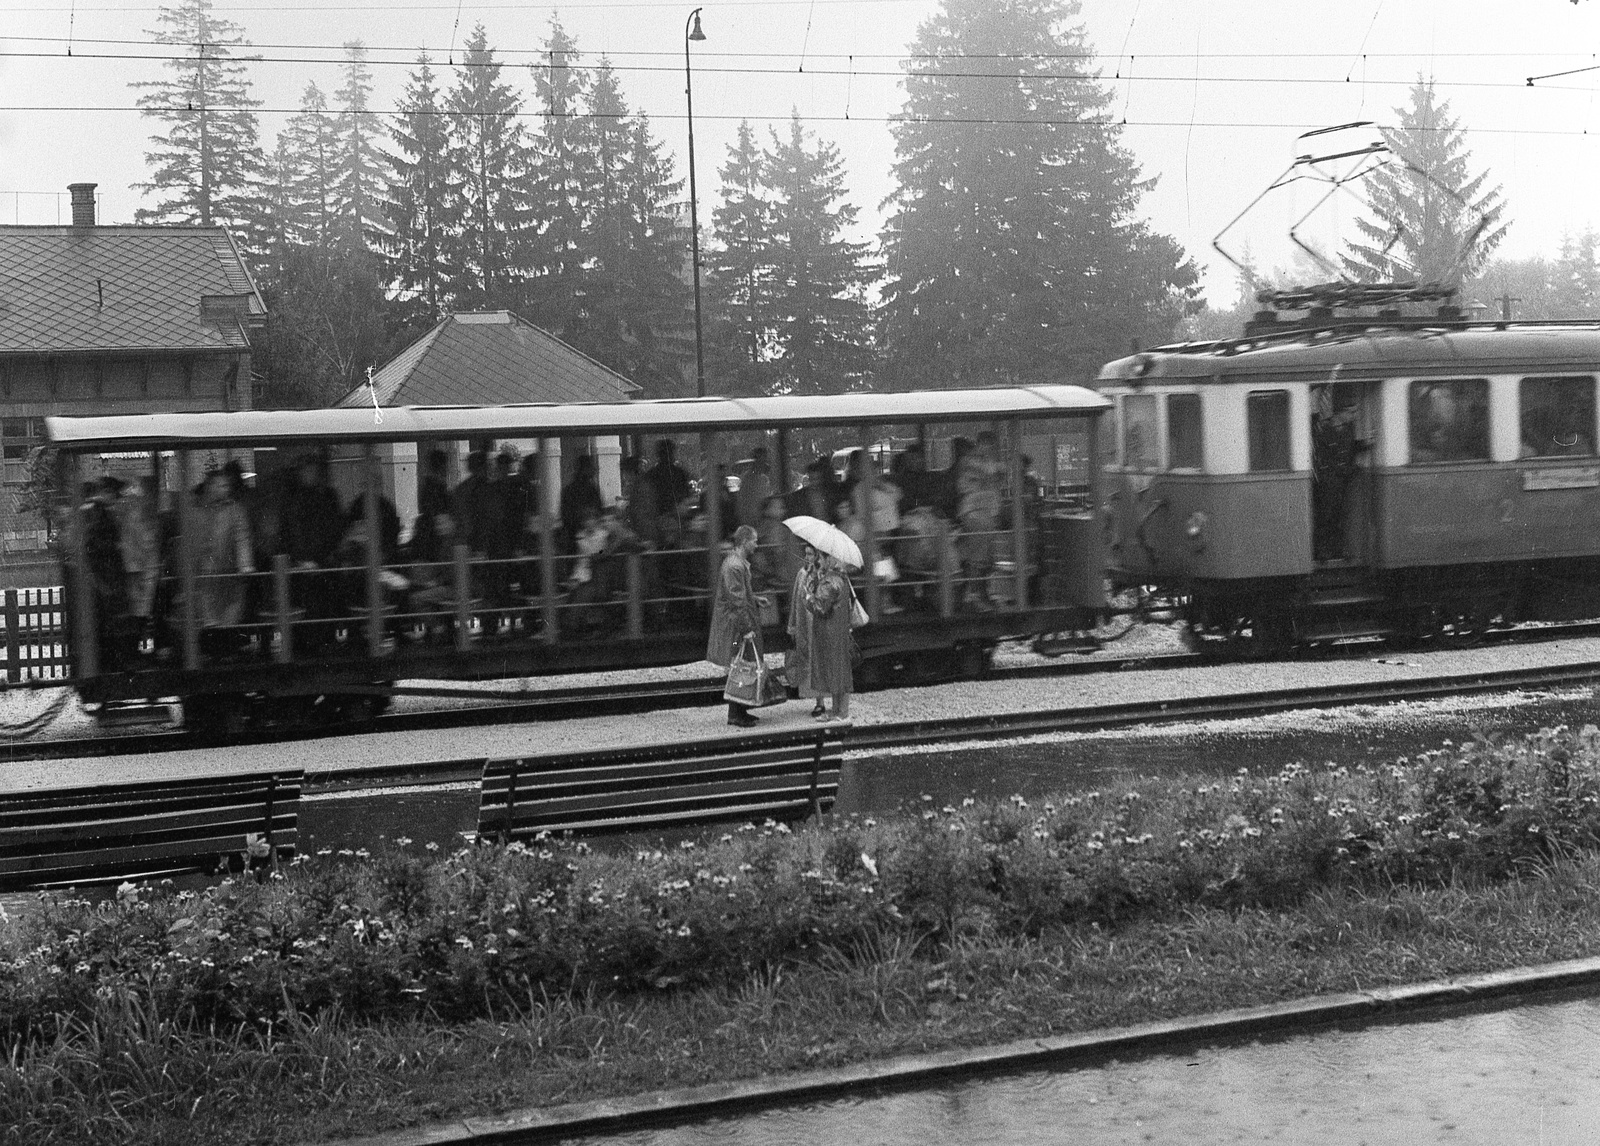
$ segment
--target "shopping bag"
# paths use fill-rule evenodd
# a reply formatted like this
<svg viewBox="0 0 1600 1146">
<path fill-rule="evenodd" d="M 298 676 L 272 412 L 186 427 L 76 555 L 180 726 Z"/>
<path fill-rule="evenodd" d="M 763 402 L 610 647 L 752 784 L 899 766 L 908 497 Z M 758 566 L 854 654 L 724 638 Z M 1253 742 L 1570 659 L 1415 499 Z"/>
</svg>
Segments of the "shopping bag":
<svg viewBox="0 0 1600 1146">
<path fill-rule="evenodd" d="M 730 663 L 725 685 L 724 700 L 749 707 L 758 707 L 766 703 L 763 696 L 763 679 L 766 674 L 762 660 L 757 652 L 753 634 L 746 634 L 738 652 Z"/>
<path fill-rule="evenodd" d="M 762 700 L 758 707 L 766 707 L 786 702 L 789 698 L 787 688 L 778 675 L 763 668 L 762 675 Z"/>
</svg>

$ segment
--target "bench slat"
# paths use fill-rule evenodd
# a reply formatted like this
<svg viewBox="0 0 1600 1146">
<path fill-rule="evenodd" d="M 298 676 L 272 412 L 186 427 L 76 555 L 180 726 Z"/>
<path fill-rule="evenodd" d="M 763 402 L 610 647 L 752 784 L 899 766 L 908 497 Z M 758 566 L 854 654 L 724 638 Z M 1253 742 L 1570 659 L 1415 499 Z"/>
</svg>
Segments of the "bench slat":
<svg viewBox="0 0 1600 1146">
<path fill-rule="evenodd" d="M 0 798 L 0 817 L 33 811 L 84 807 L 97 808 L 139 803 L 165 803 L 204 802 L 212 799 L 249 797 L 253 793 L 265 794 L 269 790 L 298 790 L 303 781 L 303 770 L 295 770 L 272 774 L 251 774 L 235 777 L 206 777 L 183 781 L 169 781 L 146 784 L 109 784 L 99 788 L 63 790 L 34 790 L 4 793 Z"/>
<path fill-rule="evenodd" d="M 723 761 L 715 768 L 690 767 L 681 763 L 674 769 L 642 768 L 637 774 L 608 777 L 589 784 L 577 776 L 558 785 L 548 785 L 526 778 L 518 777 L 515 789 L 516 804 L 532 799 L 549 800 L 575 796 L 637 791 L 695 782 L 724 782 L 733 784 L 742 780 L 764 777 L 810 776 L 814 766 L 812 759 L 802 761 L 756 762 Z M 480 799 L 484 806 L 504 806 L 511 794 L 511 786 L 509 782 L 484 789 Z M 822 770 L 840 768 L 839 758 L 825 758 L 819 763 Z"/>
<path fill-rule="evenodd" d="M 619 809 L 696 800 L 717 799 L 732 801 L 755 794 L 810 790 L 810 775 L 801 775 L 752 777 L 734 781 L 722 780 L 698 783 L 688 783 L 639 791 L 618 791 L 552 799 L 541 798 L 518 802 L 514 811 L 529 810 L 541 815 L 557 816 L 612 808 Z M 819 774 L 818 784 L 837 783 L 838 772 Z"/>
<path fill-rule="evenodd" d="M 253 805 L 214 810 L 207 812 L 99 821 L 80 821 L 0 831 L 0 858 L 19 852 L 82 848 L 90 846 L 115 846 L 122 841 L 176 839 L 232 832 L 240 835 L 265 831 L 265 804 L 258 803 Z M 290 830 L 295 827 L 297 813 L 293 805 L 280 809 L 275 803 L 272 824 L 275 832 L 281 824 Z"/>
<path fill-rule="evenodd" d="M 235 833 L 222 833 L 217 835 L 155 843 L 143 842 L 133 846 L 57 853 L 28 857 L 17 857 L 0 865 L 0 871 L 9 877 L 68 878 L 50 873 L 90 871 L 109 873 L 127 869 L 131 865 L 147 865 L 156 860 L 198 861 L 202 857 L 231 855 L 245 850 L 243 836 Z M 279 842 L 274 833 L 274 847 L 287 847 L 290 841 Z"/>
<path fill-rule="evenodd" d="M 745 820 L 808 812 L 810 807 L 809 796 L 805 795 L 796 800 L 776 800 L 727 808 L 659 810 L 645 819 L 633 818 L 595 817 L 566 821 L 550 825 L 531 824 L 517 827 L 512 836 L 536 835 L 540 831 L 570 831 L 580 833 L 639 830 L 650 827 Z M 824 810 L 831 805 L 831 800 L 821 800 Z"/>
<path fill-rule="evenodd" d="M 540 769 L 535 760 L 497 761 L 484 770 L 484 787 L 486 791 L 506 787 L 513 772 L 518 777 L 518 790 L 580 784 L 589 785 L 652 775 L 672 775 L 688 770 L 712 770 L 721 767 L 769 764 L 788 766 L 810 765 L 815 756 L 814 745 L 799 745 L 746 753 L 730 752 L 667 760 L 655 760 L 624 764 L 567 767 L 559 770 Z"/>
</svg>

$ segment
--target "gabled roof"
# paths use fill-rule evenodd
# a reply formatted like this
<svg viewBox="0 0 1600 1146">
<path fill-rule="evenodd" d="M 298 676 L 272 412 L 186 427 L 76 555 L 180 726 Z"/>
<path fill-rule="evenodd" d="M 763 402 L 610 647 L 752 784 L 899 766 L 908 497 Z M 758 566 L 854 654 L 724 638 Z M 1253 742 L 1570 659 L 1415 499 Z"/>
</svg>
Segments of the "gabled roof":
<svg viewBox="0 0 1600 1146">
<path fill-rule="evenodd" d="M 248 348 L 248 329 L 264 320 L 267 309 L 231 237 L 223 227 L 192 227 L 120 226 L 0 226 L 0 354 L 223 350 Z"/>
<path fill-rule="evenodd" d="M 372 375 L 372 386 L 382 406 L 501 405 L 535 402 L 616 402 L 640 389 L 617 373 L 536 326 L 507 311 L 452 314 Z M 372 394 L 364 382 L 338 401 L 337 407 L 371 406 Z"/>
</svg>

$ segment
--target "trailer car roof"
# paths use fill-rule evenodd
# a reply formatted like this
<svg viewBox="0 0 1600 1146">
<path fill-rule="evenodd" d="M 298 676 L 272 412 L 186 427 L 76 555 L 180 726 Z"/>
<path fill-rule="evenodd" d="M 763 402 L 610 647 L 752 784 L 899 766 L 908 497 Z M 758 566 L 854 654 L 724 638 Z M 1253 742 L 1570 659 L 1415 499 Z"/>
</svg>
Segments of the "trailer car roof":
<svg viewBox="0 0 1600 1146">
<path fill-rule="evenodd" d="M 1600 371 L 1600 327 L 1595 324 L 1497 323 L 1414 329 L 1343 327 L 1294 333 L 1279 332 L 1267 337 L 1157 348 L 1108 363 L 1099 374 L 1101 384 L 1135 381 L 1249 381 L 1260 375 L 1302 375 L 1309 379 L 1329 376 L 1337 369 L 1341 378 L 1411 376 L 1434 374 Z"/>
<path fill-rule="evenodd" d="M 863 424 L 974 421 L 1011 417 L 1095 416 L 1110 407 L 1109 400 L 1087 388 L 1070 385 L 793 397 L 707 398 L 580 404 L 534 404 L 479 407 L 417 407 L 320 409 L 303 411 L 247 411 L 46 418 L 47 436 L 56 446 L 73 451 L 181 448 L 234 444 L 284 444 L 304 441 L 339 442 L 524 438 L 624 434 L 673 434 L 697 431 Z"/>
</svg>

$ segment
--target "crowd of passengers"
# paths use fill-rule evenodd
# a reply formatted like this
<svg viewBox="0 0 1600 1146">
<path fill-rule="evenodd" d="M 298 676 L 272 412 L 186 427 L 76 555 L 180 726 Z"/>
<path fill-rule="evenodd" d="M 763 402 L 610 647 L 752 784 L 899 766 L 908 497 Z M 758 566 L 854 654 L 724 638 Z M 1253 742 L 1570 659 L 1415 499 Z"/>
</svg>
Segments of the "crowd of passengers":
<svg viewBox="0 0 1600 1146">
<path fill-rule="evenodd" d="M 865 549 L 869 521 L 880 559 L 873 575 L 898 587 L 882 599 L 885 612 L 924 602 L 943 568 L 962 580 L 962 608 L 989 610 L 988 586 L 1000 531 L 1011 528 L 1006 470 L 991 433 L 953 440 L 950 468 L 930 471 L 922 445 L 909 445 L 864 484 L 870 455 L 854 451 L 841 478 L 825 457 L 810 461 L 797 488 L 780 491 L 766 449 L 757 447 L 733 480 L 719 465 L 721 544 L 742 524 L 757 530 L 758 547 L 752 566 L 758 591 L 788 594 L 803 551 L 782 521 L 803 514 L 834 523 Z M 366 608 L 368 533 L 363 495 L 342 503 L 324 454 L 310 453 L 293 466 L 250 481 L 235 461 L 209 471 L 189 495 L 196 585 L 194 613 L 206 654 L 234 653 L 248 640 L 241 626 L 274 617 L 277 604 L 271 579 L 242 575 L 270 572 L 279 554 L 288 560 L 298 651 L 335 641 L 339 624 Z M 542 534 L 536 455 L 519 458 L 510 449 L 468 454 L 465 478 L 451 487 L 445 451 L 428 451 L 418 489 L 418 513 L 406 542 L 393 502 L 377 498 L 384 598 L 401 613 L 454 605 L 453 558 L 462 545 L 473 563 L 470 594 L 508 628 L 512 605 L 543 595 Z M 691 597 L 704 588 L 710 514 L 706 492 L 679 462 L 674 441 L 661 439 L 648 466 L 636 455 L 621 459 L 621 498 L 607 504 L 593 455 L 578 455 L 560 492 L 553 533 L 558 555 L 556 588 L 572 611 L 562 620 L 563 632 L 617 627 L 620 619 L 602 607 L 627 592 L 626 554 L 644 554 L 642 596 L 649 602 Z M 106 476 L 87 484 L 61 538 L 71 552 L 71 529 L 81 529 L 85 571 L 91 582 L 102 668 L 126 667 L 140 651 L 170 657 L 183 623 L 177 509 L 162 508 L 154 480 Z M 1038 510 L 1039 484 L 1028 471 L 1024 481 L 1025 513 Z"/>
</svg>

